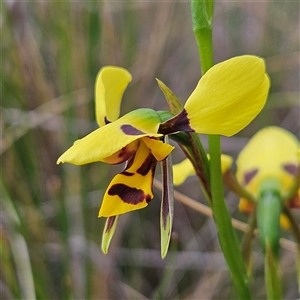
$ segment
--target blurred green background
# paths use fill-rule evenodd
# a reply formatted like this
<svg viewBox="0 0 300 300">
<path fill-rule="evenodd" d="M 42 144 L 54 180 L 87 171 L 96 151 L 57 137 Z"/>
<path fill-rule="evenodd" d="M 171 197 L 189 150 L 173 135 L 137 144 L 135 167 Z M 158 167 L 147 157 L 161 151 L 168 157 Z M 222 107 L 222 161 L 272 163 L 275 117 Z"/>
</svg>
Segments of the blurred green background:
<svg viewBox="0 0 300 300">
<path fill-rule="evenodd" d="M 192 31 L 189 1 L 135 1 L 1 1 L 1 90 L 1 164 L 1 258 L 0 293 L 3 299 L 153 299 L 235 299 L 235 294 L 219 247 L 213 220 L 175 201 L 174 237 L 169 254 L 165 260 L 160 259 L 159 208 L 161 191 L 154 189 L 155 197 L 146 209 L 122 216 L 108 255 L 103 255 L 100 247 L 104 220 L 97 217 L 103 193 L 110 180 L 120 168 L 99 163 L 78 167 L 71 165 L 56 166 L 56 158 L 76 140 L 96 128 L 94 109 L 94 83 L 97 72 L 103 65 L 116 65 L 126 67 L 134 77 L 125 93 L 122 105 L 122 114 L 139 107 L 167 110 L 167 106 L 154 78 L 159 78 L 170 87 L 184 104 L 200 77 L 198 54 Z M 299 136 L 299 73 L 300 61 L 299 40 L 300 30 L 299 3 L 290 1 L 237 2 L 215 1 L 214 34 L 215 61 L 219 62 L 236 55 L 253 54 L 264 57 L 272 84 L 268 103 L 257 119 L 235 137 L 222 139 L 222 151 L 235 157 L 251 136 L 262 127 L 270 125 L 280 126 Z M 294 251 L 282 248 L 281 253 L 281 267 L 284 299 L 298 298 Z M 263 279 L 263 256 L 255 239 L 253 258 L 253 276 L 251 287 L 255 299 L 266 299 Z M 178 190 L 198 201 L 206 203 L 196 179 L 191 178 Z M 227 202 L 232 216 L 246 222 L 248 218 L 237 211 L 238 197 L 227 191 Z M 177 147 L 173 155 L 173 162 L 179 162 L 184 156 Z M 293 239 L 289 232 L 282 232 L 287 239 Z M 206 136 L 201 139 L 206 146 Z M 243 234 L 237 230 L 240 239 Z"/>
</svg>

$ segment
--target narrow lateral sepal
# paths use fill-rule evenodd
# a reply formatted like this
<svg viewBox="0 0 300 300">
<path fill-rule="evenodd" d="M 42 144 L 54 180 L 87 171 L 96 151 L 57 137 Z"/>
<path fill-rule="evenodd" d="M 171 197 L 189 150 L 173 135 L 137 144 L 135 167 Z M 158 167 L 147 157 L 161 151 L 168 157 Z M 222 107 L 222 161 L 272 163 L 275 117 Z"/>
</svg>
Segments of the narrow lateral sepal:
<svg viewBox="0 0 300 300">
<path fill-rule="evenodd" d="M 102 241 L 101 246 L 103 253 L 106 254 L 108 253 L 108 249 L 112 238 L 115 232 L 120 215 L 117 216 L 112 216 L 107 218 L 106 221 L 102 237 Z"/>
<path fill-rule="evenodd" d="M 166 159 L 162 161 L 162 178 L 163 188 L 161 206 L 160 216 L 161 238 L 161 257 L 163 258 L 166 256 L 169 246 L 172 230 L 173 219 L 174 211 L 174 207 L 173 184 L 173 180 L 172 167 L 171 154 Z"/>
</svg>

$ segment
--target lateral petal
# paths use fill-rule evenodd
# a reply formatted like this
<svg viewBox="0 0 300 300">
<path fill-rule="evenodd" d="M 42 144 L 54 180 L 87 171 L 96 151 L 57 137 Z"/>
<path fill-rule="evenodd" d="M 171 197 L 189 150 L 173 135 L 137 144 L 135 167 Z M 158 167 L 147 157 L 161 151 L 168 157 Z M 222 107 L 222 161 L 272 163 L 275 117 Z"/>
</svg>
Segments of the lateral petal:
<svg viewBox="0 0 300 300">
<path fill-rule="evenodd" d="M 187 158 L 177 164 L 173 165 L 173 181 L 176 186 L 180 185 L 190 176 L 195 175 L 195 171 L 194 166 L 193 166 L 191 161 Z M 222 175 L 231 167 L 233 159 L 229 156 L 224 154 L 221 154 L 221 167 Z M 208 155 L 207 153 L 208 159 L 210 159 L 209 153 Z"/>
<path fill-rule="evenodd" d="M 165 143 L 158 139 L 146 137 L 145 138 L 144 136 L 143 141 L 147 146 L 150 150 L 153 155 L 156 159 L 157 161 L 161 161 L 165 159 L 172 151 L 175 147 L 174 147 L 167 143 Z"/>
<path fill-rule="evenodd" d="M 184 160 L 177 164 L 173 165 L 173 181 L 176 186 L 180 185 L 190 176 L 195 175 L 195 170 L 190 160 L 188 159 L 184 159 Z"/>
<path fill-rule="evenodd" d="M 96 79 L 95 90 L 95 101 L 96 119 L 100 127 L 107 124 L 107 120 L 111 122 L 117 120 L 119 116 L 120 112 L 120 107 L 123 94 L 128 84 L 132 79 L 131 74 L 125 69 L 120 67 L 110 66 L 104 66 L 99 72 Z"/>
<path fill-rule="evenodd" d="M 108 217 L 121 214 L 146 207 L 153 197 L 152 186 L 155 169 L 157 162 L 147 146 L 141 141 L 138 149 L 134 158 L 129 162 L 129 166 L 121 173 L 116 175 L 111 182 L 106 190 L 100 210 L 99 217 Z"/>
<path fill-rule="evenodd" d="M 105 161 L 105 159 L 110 157 L 131 143 L 145 136 L 159 137 L 163 134 L 156 134 L 160 123 L 160 119 L 158 115 L 154 110 L 148 109 L 138 109 L 127 114 L 115 121 L 99 128 L 83 138 L 76 141 L 66 152 L 61 155 L 57 161 L 58 164 L 67 162 L 72 164 L 79 165 L 100 161 Z"/>
<path fill-rule="evenodd" d="M 200 80 L 197 86 L 186 102 L 185 108 L 191 126 L 196 132 L 206 134 L 219 134 L 227 136 L 232 136 L 241 130 L 252 121 L 265 105 L 270 85 L 269 79 L 265 72 L 265 64 L 262 58 L 248 55 L 231 58 L 212 67 Z"/>
</svg>

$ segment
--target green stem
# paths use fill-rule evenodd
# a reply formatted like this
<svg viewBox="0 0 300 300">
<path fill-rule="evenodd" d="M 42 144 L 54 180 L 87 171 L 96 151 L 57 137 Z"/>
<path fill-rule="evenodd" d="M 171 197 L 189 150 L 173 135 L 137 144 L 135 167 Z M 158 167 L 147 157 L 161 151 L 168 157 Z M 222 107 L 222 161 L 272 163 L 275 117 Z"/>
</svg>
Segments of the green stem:
<svg viewBox="0 0 300 300">
<path fill-rule="evenodd" d="M 214 65 L 213 55 L 212 28 L 213 18 L 214 0 L 191 0 L 191 6 L 193 29 L 195 38 L 199 51 L 199 56 L 201 64 L 201 69 L 203 75 L 206 71 Z"/>
<path fill-rule="evenodd" d="M 209 136 L 210 168 L 210 178 L 211 200 L 214 217 L 219 239 L 220 245 L 237 291 L 239 299 L 251 299 L 248 283 L 248 278 L 246 268 L 243 261 L 237 237 L 231 222 L 231 218 L 224 201 L 220 155 L 221 157 L 220 137 L 216 135 Z M 198 48 L 201 65 L 202 74 L 204 74 L 214 65 L 213 54 L 212 29 L 213 17 L 213 10 L 214 4 L 212 0 L 191 0 L 191 5 L 193 29 Z"/>
<path fill-rule="evenodd" d="M 281 284 L 281 280 L 279 272 L 279 265 L 277 255 L 273 253 L 272 249 L 270 245 L 266 239 L 266 247 L 264 267 L 265 267 L 265 278 L 267 294 L 267 298 L 271 300 L 274 299 L 279 300 L 283 299 L 282 294 Z"/>
<path fill-rule="evenodd" d="M 211 136 L 209 138 L 210 165 L 212 201 L 212 207 L 215 223 L 217 228 L 220 245 L 225 259 L 231 274 L 233 282 L 236 288 L 239 299 L 251 299 L 251 297 L 248 285 L 248 278 L 246 269 L 240 249 L 237 237 L 232 225 L 231 218 L 224 200 L 220 156 L 220 140 L 219 136 Z"/>
</svg>

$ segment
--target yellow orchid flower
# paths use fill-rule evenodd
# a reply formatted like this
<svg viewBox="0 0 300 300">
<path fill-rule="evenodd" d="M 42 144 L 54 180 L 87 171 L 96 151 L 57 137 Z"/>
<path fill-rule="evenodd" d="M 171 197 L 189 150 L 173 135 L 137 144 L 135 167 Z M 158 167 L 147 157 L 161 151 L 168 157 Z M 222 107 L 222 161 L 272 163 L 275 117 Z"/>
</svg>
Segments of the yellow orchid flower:
<svg viewBox="0 0 300 300">
<path fill-rule="evenodd" d="M 218 134 L 226 136 L 232 136 L 241 130 L 250 123 L 263 108 L 267 98 L 270 84 L 269 79 L 265 71 L 265 64 L 262 58 L 249 55 L 245 55 L 232 58 L 215 65 L 211 68 L 203 75 L 195 89 L 185 103 L 183 111 L 171 119 L 161 124 L 159 132 L 166 134 L 176 131 L 193 131 L 202 134 Z"/>
<path fill-rule="evenodd" d="M 115 176 L 105 193 L 100 211 L 98 216 L 110 217 L 114 216 L 145 207 L 153 197 L 152 188 L 152 183 L 155 169 L 157 162 L 166 158 L 170 153 L 174 147 L 164 143 L 159 139 L 163 135 L 157 132 L 161 121 L 159 116 L 154 110 L 148 109 L 139 109 L 131 112 L 118 119 L 121 99 L 125 89 L 128 83 L 131 79 L 129 72 L 121 68 L 108 66 L 100 70 L 97 77 L 95 89 L 96 95 L 96 114 L 97 122 L 101 127 L 81 139 L 76 141 L 73 146 L 60 156 L 57 162 L 58 164 L 67 162 L 78 165 L 101 161 L 111 164 L 117 164 L 128 161 L 127 166 L 123 172 Z"/>
<path fill-rule="evenodd" d="M 262 184 L 266 179 L 271 178 L 277 181 L 280 188 L 280 192 L 283 197 L 292 187 L 295 183 L 299 165 L 298 148 L 299 150 L 299 142 L 296 137 L 287 131 L 278 127 L 272 126 L 263 129 L 254 135 L 239 155 L 236 162 L 237 166 L 237 171 L 236 175 L 238 180 L 246 190 L 257 198 Z"/>
<path fill-rule="evenodd" d="M 180 185 L 190 176 L 196 175 L 195 174 L 195 170 L 190 160 L 188 159 L 184 159 L 183 161 L 177 164 L 173 165 L 173 181 L 176 186 Z M 231 167 L 233 158 L 229 156 L 224 154 L 221 154 L 221 170 L 223 175 L 230 167 Z M 207 154 L 208 158 L 209 160 L 209 154 L 208 156 Z"/>
<path fill-rule="evenodd" d="M 105 193 L 99 215 L 109 217 L 145 207 L 153 196 L 151 191 L 153 175 L 157 161 L 163 161 L 170 153 L 175 148 L 161 141 L 163 136 L 181 131 L 194 131 L 198 133 L 232 135 L 244 128 L 260 111 L 265 103 L 269 87 L 269 80 L 265 72 L 264 60 L 254 56 L 246 55 L 227 60 L 212 67 L 200 80 L 196 88 L 187 101 L 182 112 L 162 124 L 159 112 L 149 109 L 137 109 L 119 118 L 120 105 L 123 94 L 131 78 L 130 73 L 122 68 L 109 66 L 101 69 L 97 77 L 95 88 L 96 100 L 96 118 L 100 127 L 85 137 L 75 142 L 73 146 L 60 156 L 57 163 L 69 163 L 80 165 L 100 161 L 112 164 L 117 164 L 129 161 L 128 165 L 125 170 L 114 178 Z"/>
<path fill-rule="evenodd" d="M 276 189 L 282 199 L 296 184 L 298 179 L 299 165 L 299 142 L 295 136 L 283 129 L 275 126 L 271 126 L 263 129 L 254 135 L 245 147 L 240 153 L 237 159 L 237 168 L 236 177 L 240 184 L 251 194 L 257 199 L 265 183 L 272 180 L 272 187 Z M 241 197 L 239 205 L 239 210 L 248 213 L 252 212 L 256 204 Z M 295 196 L 286 203 L 290 207 L 300 207 L 299 199 L 299 192 Z M 285 216 L 281 215 L 280 222 L 282 227 L 286 229 L 289 223 Z"/>
</svg>

